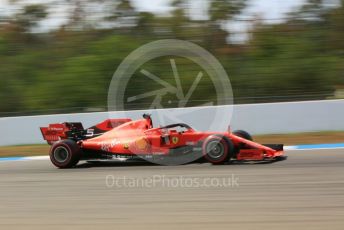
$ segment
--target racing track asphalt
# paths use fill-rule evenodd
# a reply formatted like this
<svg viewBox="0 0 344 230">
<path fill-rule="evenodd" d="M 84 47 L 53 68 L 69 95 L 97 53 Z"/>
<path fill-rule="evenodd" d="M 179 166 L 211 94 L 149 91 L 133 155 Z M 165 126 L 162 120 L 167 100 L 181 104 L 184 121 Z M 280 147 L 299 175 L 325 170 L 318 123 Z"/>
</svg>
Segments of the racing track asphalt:
<svg viewBox="0 0 344 230">
<path fill-rule="evenodd" d="M 239 164 L 215 166 L 206 163 L 181 166 L 159 166 L 135 164 L 109 164 L 94 166 L 82 163 L 78 168 L 64 170 L 55 169 L 48 161 L 0 162 L 0 229 L 151 229 L 286 229 L 291 230 L 304 229 L 344 229 L 344 150 L 297 151 L 287 151 L 288 160 L 269 164 Z M 232 175 L 239 180 L 230 187 L 206 186 L 201 188 L 196 186 L 172 184 L 172 178 L 191 178 L 203 181 L 205 177 L 221 179 Z M 107 187 L 105 181 L 106 175 L 111 175 L 108 184 L 115 178 L 155 178 L 155 186 L 134 188 L 121 186 Z M 167 180 L 163 183 L 157 183 L 157 174 L 171 179 L 168 187 Z"/>
</svg>

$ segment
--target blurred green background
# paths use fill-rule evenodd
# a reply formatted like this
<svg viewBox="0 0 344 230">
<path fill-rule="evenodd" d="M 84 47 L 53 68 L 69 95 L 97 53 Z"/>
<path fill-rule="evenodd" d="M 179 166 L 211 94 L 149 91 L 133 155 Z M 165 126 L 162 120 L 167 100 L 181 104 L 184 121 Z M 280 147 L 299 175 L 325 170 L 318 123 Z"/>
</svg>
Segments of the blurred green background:
<svg viewBox="0 0 344 230">
<path fill-rule="evenodd" d="M 114 72 L 123 59 L 131 52 L 142 45 L 154 40 L 171 38 L 187 40 L 196 43 L 211 52 L 223 65 L 230 77 L 236 104 L 325 99 L 344 98 L 344 1 L 308 0 L 285 15 L 274 23 L 267 22 L 258 15 L 251 17 L 243 17 L 243 13 L 252 1 L 242 0 L 206 0 L 205 17 L 201 19 L 190 18 L 189 1 L 184 0 L 168 1 L 170 12 L 163 14 L 155 14 L 151 12 L 138 11 L 129 0 L 86 0 L 34 1 L 36 2 L 11 0 L 7 4 L 13 8 L 0 11 L 0 117 L 26 115 L 102 111 L 106 111 L 108 87 Z M 212 84 L 209 79 L 201 84 L 201 90 L 186 106 L 196 106 L 214 97 Z M 156 75 L 171 78 L 172 74 L 167 59 L 156 59 L 148 69 Z M 64 6 L 68 13 L 59 16 L 66 20 L 55 28 L 42 28 L 41 22 L 45 20 L 57 20 L 54 11 L 57 5 Z M 151 82 L 138 78 L 127 87 L 127 96 L 138 94 L 151 87 Z M 250 25 L 241 39 L 232 39 L 241 35 L 226 26 L 230 22 L 244 22 Z M 186 76 L 197 76 L 197 70 L 186 61 L 181 69 L 181 78 L 188 82 Z M 145 109 L 148 101 L 142 101 L 129 106 L 130 109 Z M 172 108 L 176 104 L 170 103 L 163 106 Z M 176 63 L 183 64 L 183 60 Z"/>
</svg>

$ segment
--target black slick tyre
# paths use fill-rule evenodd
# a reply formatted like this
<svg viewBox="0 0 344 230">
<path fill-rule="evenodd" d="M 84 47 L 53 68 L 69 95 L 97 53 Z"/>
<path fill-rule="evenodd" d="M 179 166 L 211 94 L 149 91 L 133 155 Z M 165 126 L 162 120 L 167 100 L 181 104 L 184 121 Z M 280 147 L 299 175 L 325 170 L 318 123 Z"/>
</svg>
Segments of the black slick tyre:
<svg viewBox="0 0 344 230">
<path fill-rule="evenodd" d="M 50 159 L 51 161 L 56 167 L 61 168 L 69 168 L 73 167 L 79 162 L 81 155 L 81 150 L 79 145 L 75 142 L 71 140 L 62 140 L 53 144 L 50 150 Z"/>
</svg>

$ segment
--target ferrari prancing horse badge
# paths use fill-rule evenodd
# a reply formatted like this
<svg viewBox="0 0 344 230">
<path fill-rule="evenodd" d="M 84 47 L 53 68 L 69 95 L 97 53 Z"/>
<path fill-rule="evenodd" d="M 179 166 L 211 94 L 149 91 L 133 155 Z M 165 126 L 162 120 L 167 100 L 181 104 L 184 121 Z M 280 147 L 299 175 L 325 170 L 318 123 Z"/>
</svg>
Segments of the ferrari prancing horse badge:
<svg viewBox="0 0 344 230">
<path fill-rule="evenodd" d="M 179 140 L 179 138 L 177 137 L 172 137 L 172 142 L 173 144 L 177 144 Z"/>
</svg>

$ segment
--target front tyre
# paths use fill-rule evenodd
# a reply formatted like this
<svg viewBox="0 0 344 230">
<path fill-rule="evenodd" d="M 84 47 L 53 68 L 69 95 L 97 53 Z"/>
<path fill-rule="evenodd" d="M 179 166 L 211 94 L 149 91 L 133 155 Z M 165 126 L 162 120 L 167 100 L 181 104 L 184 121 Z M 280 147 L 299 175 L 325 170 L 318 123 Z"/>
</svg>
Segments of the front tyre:
<svg viewBox="0 0 344 230">
<path fill-rule="evenodd" d="M 235 130 L 237 131 L 233 131 L 232 134 L 233 134 L 244 139 L 251 141 L 253 141 L 253 137 L 247 132 L 243 130 Z M 246 147 L 246 145 L 242 143 L 239 144 L 239 145 L 234 148 L 235 155 L 237 155 L 240 151 L 240 149 L 245 149 Z"/>
<path fill-rule="evenodd" d="M 237 130 L 233 132 L 233 134 L 240 137 L 250 141 L 253 141 L 253 137 L 247 132 L 243 130 Z"/>
<path fill-rule="evenodd" d="M 81 155 L 81 150 L 79 145 L 75 142 L 71 140 L 63 140 L 57 142 L 53 144 L 50 150 L 50 159 L 51 161 L 56 167 L 61 168 L 69 168 L 73 167 L 79 162 Z"/>
<path fill-rule="evenodd" d="M 202 149 L 204 158 L 209 162 L 213 164 L 221 164 L 229 161 L 230 157 L 231 157 L 232 147 L 232 143 L 228 138 L 220 136 L 213 135 L 208 137 L 207 137 L 203 144 Z"/>
</svg>

